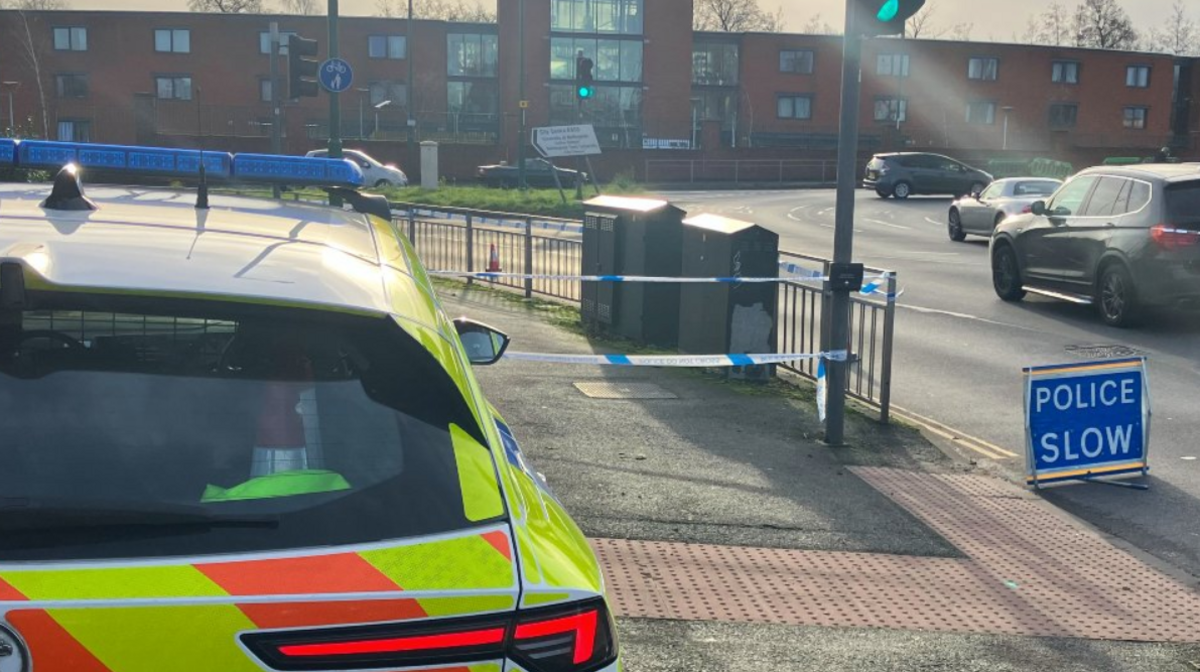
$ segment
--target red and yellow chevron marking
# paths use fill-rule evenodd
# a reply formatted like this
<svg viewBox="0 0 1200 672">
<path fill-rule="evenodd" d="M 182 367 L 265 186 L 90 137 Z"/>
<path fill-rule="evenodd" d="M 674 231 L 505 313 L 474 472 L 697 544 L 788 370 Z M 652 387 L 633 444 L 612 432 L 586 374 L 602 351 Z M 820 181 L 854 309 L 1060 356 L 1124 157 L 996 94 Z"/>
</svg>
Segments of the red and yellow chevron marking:
<svg viewBox="0 0 1200 672">
<path fill-rule="evenodd" d="M 162 672 L 164 660 L 180 671 L 262 672 L 260 667 L 236 643 L 237 634 L 257 629 L 302 628 L 373 623 L 502 611 L 516 608 L 517 583 L 513 568 L 512 540 L 504 530 L 393 547 L 313 556 L 170 565 L 0 569 L 0 602 L 7 602 L 7 619 L 28 642 L 39 670 L 82 672 Z M 423 592 L 420 598 L 336 599 L 337 595 L 356 593 L 402 593 Z M 447 668 L 445 672 L 499 672 L 498 665 L 488 663 Z M 39 601 L 78 602 L 49 609 L 38 609 Z M 435 593 L 448 590 L 488 592 L 442 596 Z M 171 602 L 188 598 L 207 598 L 194 605 Z M 124 600 L 150 600 L 141 604 L 106 604 Z M 251 597 L 276 597 L 279 601 L 240 600 Z M 333 599 L 304 599 L 323 595 Z M 285 601 L 284 595 L 301 601 Z"/>
</svg>

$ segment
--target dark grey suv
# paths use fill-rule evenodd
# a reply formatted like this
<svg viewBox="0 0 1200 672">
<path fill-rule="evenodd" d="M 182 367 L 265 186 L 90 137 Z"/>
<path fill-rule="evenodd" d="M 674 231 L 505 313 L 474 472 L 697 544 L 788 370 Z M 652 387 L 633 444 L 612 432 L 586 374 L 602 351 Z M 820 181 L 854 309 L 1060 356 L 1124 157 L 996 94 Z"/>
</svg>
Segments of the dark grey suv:
<svg viewBox="0 0 1200 672">
<path fill-rule="evenodd" d="M 1031 214 L 1008 218 L 998 225 L 990 242 L 994 289 L 1004 301 L 1018 301 L 1028 292 L 1081 304 L 1095 305 L 1105 322 L 1116 327 L 1134 324 L 1147 306 L 1200 305 L 1200 164 L 1089 168 L 1069 180 L 1048 200 L 1034 202 Z"/>
<path fill-rule="evenodd" d="M 993 180 L 992 175 L 945 156 L 927 153 L 895 153 L 875 155 L 866 168 L 864 182 L 866 188 L 874 189 L 881 198 L 892 196 L 898 199 L 905 199 L 914 194 L 959 196 L 983 191 Z"/>
</svg>

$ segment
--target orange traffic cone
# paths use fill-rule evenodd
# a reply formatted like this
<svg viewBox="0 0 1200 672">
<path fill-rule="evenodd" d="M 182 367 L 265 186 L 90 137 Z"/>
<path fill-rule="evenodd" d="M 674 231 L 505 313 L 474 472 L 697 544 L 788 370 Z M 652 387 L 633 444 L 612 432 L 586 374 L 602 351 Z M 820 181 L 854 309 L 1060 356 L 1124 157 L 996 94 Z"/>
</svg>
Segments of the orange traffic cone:
<svg viewBox="0 0 1200 672">
<path fill-rule="evenodd" d="M 501 266 L 496 245 L 493 242 L 490 246 L 488 267 L 486 272 L 493 273 L 499 273 L 503 272 Z"/>
<path fill-rule="evenodd" d="M 308 460 L 305 429 L 300 411 L 302 383 L 272 381 L 266 384 L 264 404 L 260 415 L 251 468 L 251 477 L 255 478 L 290 471 L 304 470 L 308 468 Z"/>
</svg>

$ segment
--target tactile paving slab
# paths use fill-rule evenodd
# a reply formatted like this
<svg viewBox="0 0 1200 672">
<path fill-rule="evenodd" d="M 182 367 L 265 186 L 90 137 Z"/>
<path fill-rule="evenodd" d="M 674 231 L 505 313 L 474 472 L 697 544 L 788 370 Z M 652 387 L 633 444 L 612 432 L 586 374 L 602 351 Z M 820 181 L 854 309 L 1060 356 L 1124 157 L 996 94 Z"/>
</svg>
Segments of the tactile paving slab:
<svg viewBox="0 0 1200 672">
<path fill-rule="evenodd" d="M 573 385 L 588 397 L 598 399 L 629 399 L 633 400 L 678 399 L 677 395 L 653 383 L 626 381 L 591 381 L 589 382 L 577 382 Z"/>
<path fill-rule="evenodd" d="M 789 624 L 1143 641 L 1200 642 L 1200 594 L 1114 546 L 1027 491 L 1003 481 L 970 475 L 939 475 L 880 468 L 854 468 L 854 472 L 937 531 L 969 557 L 957 559 L 601 539 L 593 540 L 617 614 L 631 617 Z"/>
</svg>

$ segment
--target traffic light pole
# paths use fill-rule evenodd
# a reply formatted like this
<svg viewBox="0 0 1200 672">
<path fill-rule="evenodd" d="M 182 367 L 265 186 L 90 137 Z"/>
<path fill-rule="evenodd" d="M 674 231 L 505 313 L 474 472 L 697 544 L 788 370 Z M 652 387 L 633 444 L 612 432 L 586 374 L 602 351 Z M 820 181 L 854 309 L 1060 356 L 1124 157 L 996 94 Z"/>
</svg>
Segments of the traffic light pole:
<svg viewBox="0 0 1200 672">
<path fill-rule="evenodd" d="M 280 36 L 278 22 L 270 22 L 271 57 L 270 70 L 272 118 L 271 139 L 272 153 L 278 155 L 282 154 L 281 115 L 281 108 L 279 88 L 278 63 L 280 48 Z M 273 197 L 279 199 L 282 194 L 279 185 L 272 186 Z"/>
<path fill-rule="evenodd" d="M 527 110 L 524 106 L 526 98 L 525 28 L 525 0 L 518 0 L 519 83 L 519 127 L 517 147 L 518 179 L 518 186 L 521 191 L 527 190 L 525 160 L 526 132 L 526 114 Z"/>
<path fill-rule="evenodd" d="M 330 105 L 329 126 L 328 157 L 334 159 L 339 159 L 343 157 L 340 130 L 341 119 L 339 93 L 329 92 Z M 339 44 L 338 40 L 339 30 L 338 24 L 339 0 L 328 0 L 328 11 L 329 59 L 339 58 Z M 341 198 L 330 194 L 330 206 L 341 207 L 342 203 Z"/>
<path fill-rule="evenodd" d="M 838 152 L 836 209 L 833 264 L 848 264 L 852 261 L 859 133 L 860 81 L 862 39 L 859 31 L 857 5 L 852 1 L 847 3 L 843 49 L 841 111 Z M 845 408 L 849 362 L 847 358 L 840 361 L 828 361 L 826 443 L 832 446 L 844 445 Z M 849 352 L 850 289 L 846 288 L 834 288 L 829 291 L 831 301 L 830 350 Z"/>
</svg>

